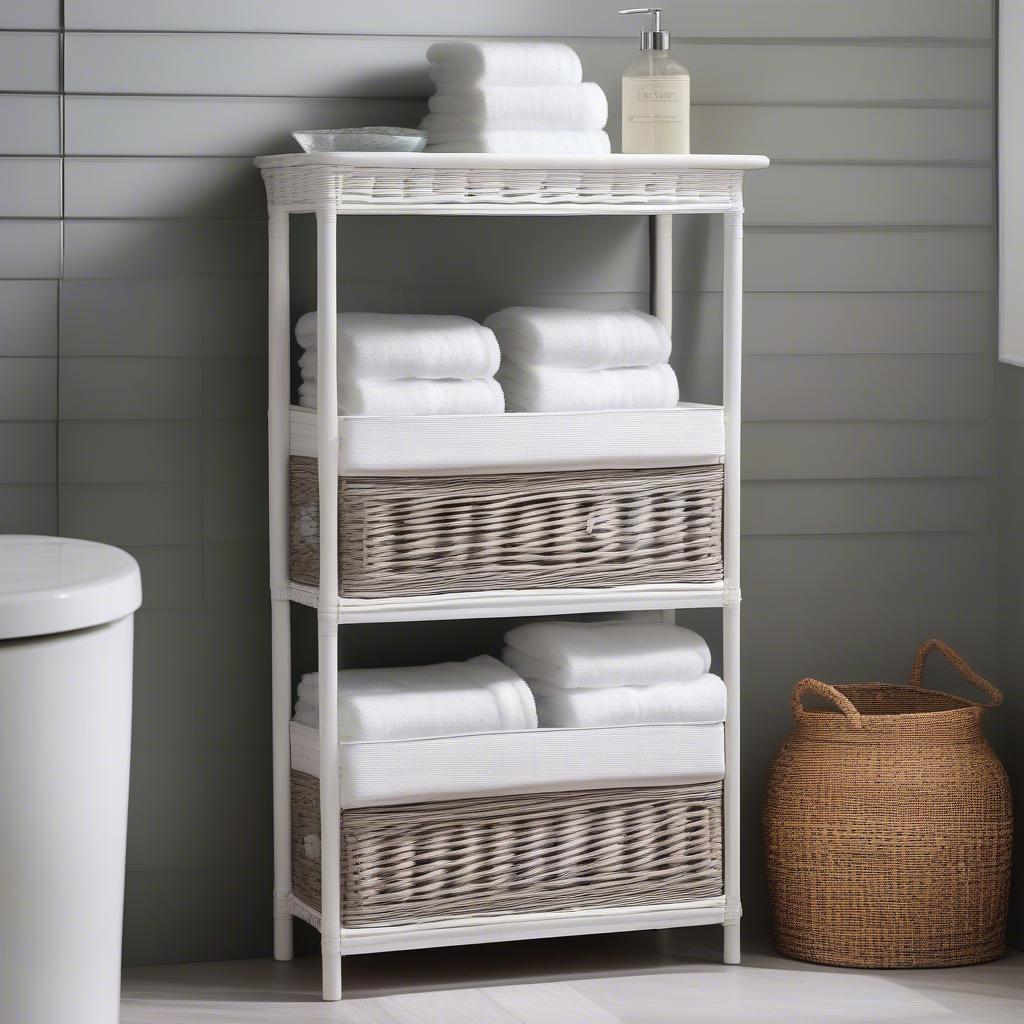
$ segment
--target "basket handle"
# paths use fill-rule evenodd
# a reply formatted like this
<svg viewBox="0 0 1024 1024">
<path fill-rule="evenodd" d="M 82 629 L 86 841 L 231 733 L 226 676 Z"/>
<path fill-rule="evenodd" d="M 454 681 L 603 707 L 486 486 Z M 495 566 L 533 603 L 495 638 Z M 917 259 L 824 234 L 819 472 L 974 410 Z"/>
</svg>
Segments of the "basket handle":
<svg viewBox="0 0 1024 1024">
<path fill-rule="evenodd" d="M 964 679 L 983 692 L 989 699 L 988 703 L 974 702 L 977 706 L 991 708 L 1001 705 L 1004 698 L 1000 690 L 993 684 L 976 673 L 956 651 L 943 641 L 938 639 L 929 639 L 922 644 L 916 654 L 910 675 L 909 686 L 921 687 L 926 660 L 932 651 L 938 651 L 960 674 Z"/>
<path fill-rule="evenodd" d="M 850 700 L 834 687 L 819 680 L 808 677 L 801 680 L 795 685 L 791 700 L 791 705 L 794 719 L 799 721 L 807 712 L 802 703 L 805 694 L 815 694 L 831 702 L 842 712 L 852 729 L 861 729 L 863 725 L 862 716 Z"/>
</svg>

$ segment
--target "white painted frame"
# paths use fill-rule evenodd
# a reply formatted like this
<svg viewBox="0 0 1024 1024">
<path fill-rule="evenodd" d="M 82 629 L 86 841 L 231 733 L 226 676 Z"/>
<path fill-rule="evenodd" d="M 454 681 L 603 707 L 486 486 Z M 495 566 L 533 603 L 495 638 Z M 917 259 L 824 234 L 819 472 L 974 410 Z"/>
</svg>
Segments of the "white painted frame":
<svg viewBox="0 0 1024 1024">
<path fill-rule="evenodd" d="M 338 202 L 337 178 L 350 166 L 374 166 L 366 155 L 292 156 L 258 158 L 261 168 L 305 177 L 288 185 L 299 199 L 286 205 L 269 203 L 269 507 L 272 632 L 274 848 L 274 956 L 281 961 L 293 957 L 292 918 L 297 916 L 318 928 L 322 938 L 323 1000 L 342 998 L 342 955 L 547 936 L 714 924 L 724 925 L 723 961 L 740 963 L 739 789 L 740 683 L 740 472 L 743 207 L 741 186 L 743 171 L 768 166 L 765 157 L 602 157 L 577 161 L 582 172 L 671 171 L 693 176 L 696 192 L 705 171 L 734 175 L 730 201 L 658 200 L 597 204 L 569 199 L 540 207 L 529 200 L 496 208 L 475 202 L 454 210 L 449 202 L 404 201 L 370 210 Z M 722 213 L 724 233 L 723 251 L 724 578 L 722 585 L 473 593 L 404 600 L 352 601 L 339 596 L 337 537 L 339 434 L 336 334 L 338 216 L 356 212 L 407 214 L 595 215 L 647 213 L 652 239 L 651 309 L 672 330 L 672 215 Z M 449 922 L 352 929 L 341 927 L 339 755 L 336 742 L 320 745 L 322 916 L 300 902 L 291 891 L 290 748 L 291 686 L 289 600 L 317 607 L 320 736 L 336 737 L 338 705 L 335 681 L 339 660 L 339 625 L 346 622 L 431 620 L 640 608 L 660 608 L 671 621 L 677 608 L 715 607 L 723 610 L 724 677 L 728 692 L 724 795 L 724 894 L 719 898 L 639 908 L 619 908 L 463 918 Z M 320 582 L 318 590 L 291 584 L 288 578 L 288 477 L 290 407 L 289 214 L 313 211 L 317 226 L 318 376 L 317 446 L 320 512 Z M 571 167 L 564 158 L 480 157 L 453 154 L 440 158 L 388 155 L 390 167 L 407 160 L 409 168 L 520 168 Z"/>
<path fill-rule="evenodd" d="M 1000 0 L 998 38 L 998 152 L 999 242 L 999 360 L 1024 367 L 1024 0 Z"/>
</svg>

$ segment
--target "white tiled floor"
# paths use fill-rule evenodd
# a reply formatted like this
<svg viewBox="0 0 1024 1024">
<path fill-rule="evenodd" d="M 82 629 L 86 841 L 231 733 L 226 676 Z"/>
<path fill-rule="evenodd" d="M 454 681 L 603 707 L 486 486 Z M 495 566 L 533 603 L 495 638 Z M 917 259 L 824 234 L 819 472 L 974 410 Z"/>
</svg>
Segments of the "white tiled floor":
<svg viewBox="0 0 1024 1024">
<path fill-rule="evenodd" d="M 950 970 L 877 972 L 821 968 L 787 961 L 767 951 L 747 951 L 742 967 L 727 967 L 714 960 L 717 950 L 707 943 L 708 936 L 640 934 L 472 947 L 354 958 L 346 961 L 347 998 L 340 1004 L 323 1004 L 318 1000 L 319 961 L 308 956 L 285 965 L 263 960 L 128 969 L 125 973 L 121 1024 L 165 1024 L 190 1021 L 244 1024 L 330 1021 L 347 1024 L 699 1024 L 970 1024 L 999 1024 L 1024 1020 L 1024 952 L 991 964 Z"/>
</svg>

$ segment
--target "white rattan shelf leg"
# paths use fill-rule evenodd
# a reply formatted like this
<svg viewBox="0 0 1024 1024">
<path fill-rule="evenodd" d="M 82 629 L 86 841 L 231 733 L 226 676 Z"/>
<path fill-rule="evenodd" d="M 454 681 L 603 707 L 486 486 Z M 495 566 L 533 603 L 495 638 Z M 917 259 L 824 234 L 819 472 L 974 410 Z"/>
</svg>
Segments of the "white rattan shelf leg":
<svg viewBox="0 0 1024 1024">
<path fill-rule="evenodd" d="M 318 320 L 317 414 L 320 539 L 318 630 L 322 932 L 322 992 L 324 1001 L 340 1000 L 342 993 L 341 951 L 340 944 L 341 903 L 340 874 L 341 857 L 337 671 L 338 667 L 338 466 L 337 283 L 337 214 L 334 204 L 317 208 L 317 298 Z"/>
<path fill-rule="evenodd" d="M 292 884 L 291 847 L 289 718 L 291 714 L 290 617 L 288 587 L 289 346 L 290 322 L 289 297 L 289 214 L 272 206 L 268 212 L 268 389 L 269 557 L 271 604 L 272 747 L 274 842 L 274 889 L 273 893 L 274 959 L 283 961 L 293 959 L 293 921 L 289 906 Z"/>
<path fill-rule="evenodd" d="M 673 254 L 672 250 L 673 214 L 656 214 L 649 218 L 651 237 L 651 313 L 663 323 L 671 335 L 672 330 L 673 278 Z"/>
<path fill-rule="evenodd" d="M 737 592 L 740 586 L 740 485 L 742 326 L 742 213 L 738 211 L 724 214 L 723 343 L 723 401 L 725 421 L 724 528 L 723 529 L 725 592 Z M 734 602 L 723 608 L 723 672 L 727 688 L 726 749 L 724 795 L 724 885 L 726 904 L 723 957 L 726 963 L 736 964 L 740 962 L 740 669 L 740 606 Z"/>
<path fill-rule="evenodd" d="M 650 249 L 650 312 L 663 323 L 671 336 L 672 330 L 673 266 L 672 238 L 673 219 L 671 214 L 656 214 L 649 217 Z M 663 609 L 661 616 L 663 621 L 674 624 L 676 620 L 676 613 L 674 609 Z"/>
</svg>

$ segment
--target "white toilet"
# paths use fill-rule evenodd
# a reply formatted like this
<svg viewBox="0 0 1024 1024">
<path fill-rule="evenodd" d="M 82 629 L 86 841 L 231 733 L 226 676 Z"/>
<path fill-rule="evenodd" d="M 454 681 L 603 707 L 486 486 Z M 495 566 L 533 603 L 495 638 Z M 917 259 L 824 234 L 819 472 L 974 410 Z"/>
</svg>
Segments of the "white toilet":
<svg viewBox="0 0 1024 1024">
<path fill-rule="evenodd" d="M 136 561 L 120 549 L 85 541 L 35 536 L 0 536 L 0 934 L 0 1019 L 7 1024 L 116 1024 L 118 1017 L 132 698 L 133 614 L 141 602 L 141 578 Z"/>
</svg>

